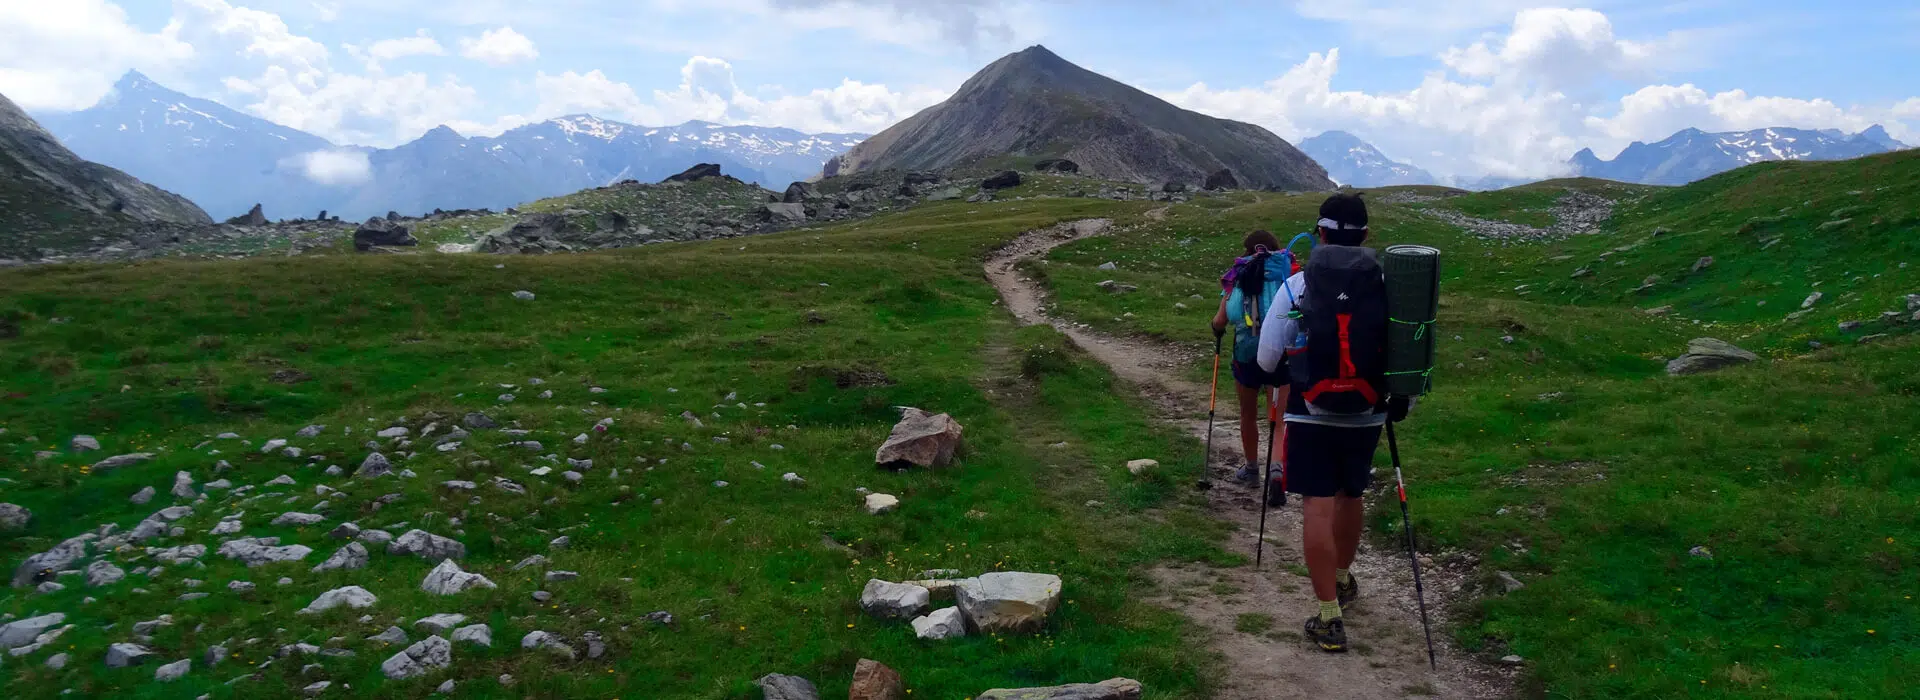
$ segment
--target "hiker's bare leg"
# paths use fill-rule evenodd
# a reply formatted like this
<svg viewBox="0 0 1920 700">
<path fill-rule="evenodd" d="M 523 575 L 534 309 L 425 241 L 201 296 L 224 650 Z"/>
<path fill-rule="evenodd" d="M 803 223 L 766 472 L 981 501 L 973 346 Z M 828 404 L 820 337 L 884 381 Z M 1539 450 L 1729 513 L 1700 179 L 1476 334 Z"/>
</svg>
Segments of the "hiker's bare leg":
<svg viewBox="0 0 1920 700">
<path fill-rule="evenodd" d="M 1336 569 L 1340 567 L 1340 544 L 1336 538 L 1337 499 L 1324 497 L 1309 497 L 1303 499 L 1303 550 L 1316 600 L 1331 601 L 1337 599 Z"/>
<path fill-rule="evenodd" d="M 1239 398 L 1241 435 L 1244 456 L 1247 464 L 1258 464 L 1260 456 L 1259 447 L 1260 436 L 1259 423 L 1259 406 L 1260 390 L 1247 387 L 1235 382 L 1236 391 Z"/>
<path fill-rule="evenodd" d="M 1335 540 L 1337 545 L 1337 569 L 1350 569 L 1356 557 L 1364 522 L 1364 501 L 1360 498 L 1341 496 L 1329 500 L 1334 501 L 1333 527 Z"/>
</svg>

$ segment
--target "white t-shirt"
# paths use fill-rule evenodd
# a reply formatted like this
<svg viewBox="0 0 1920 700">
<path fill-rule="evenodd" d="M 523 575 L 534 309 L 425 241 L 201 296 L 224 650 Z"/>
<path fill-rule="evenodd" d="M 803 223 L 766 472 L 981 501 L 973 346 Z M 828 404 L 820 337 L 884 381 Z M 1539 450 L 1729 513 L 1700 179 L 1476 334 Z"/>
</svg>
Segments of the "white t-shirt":
<svg viewBox="0 0 1920 700">
<path fill-rule="evenodd" d="M 1257 356 L 1258 363 L 1264 371 L 1271 373 L 1277 370 L 1297 337 L 1297 321 L 1290 316 L 1298 300 L 1304 296 L 1306 285 L 1305 272 L 1295 274 L 1288 279 L 1281 292 L 1272 303 L 1262 323 Z"/>
</svg>

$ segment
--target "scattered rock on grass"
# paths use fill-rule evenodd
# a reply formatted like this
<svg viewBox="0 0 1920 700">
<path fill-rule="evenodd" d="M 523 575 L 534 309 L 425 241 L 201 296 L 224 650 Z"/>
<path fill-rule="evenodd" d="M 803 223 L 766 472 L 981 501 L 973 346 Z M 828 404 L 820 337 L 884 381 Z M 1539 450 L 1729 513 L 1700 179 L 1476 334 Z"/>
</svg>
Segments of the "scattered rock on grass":
<svg viewBox="0 0 1920 700">
<path fill-rule="evenodd" d="M 768 674 L 754 682 L 763 690 L 763 700 L 821 700 L 817 688 L 809 681 L 801 677 L 778 674 Z"/>
<path fill-rule="evenodd" d="M 385 455 L 377 451 L 368 455 L 354 474 L 354 478 L 375 478 L 388 475 L 392 473 L 391 463 Z"/>
<path fill-rule="evenodd" d="M 226 542 L 219 547 L 217 553 L 228 558 L 243 562 L 250 568 L 280 561 L 296 561 L 304 558 L 313 551 L 308 547 L 301 545 L 277 546 L 278 538 L 243 538 Z"/>
<path fill-rule="evenodd" d="M 44 633 L 50 628 L 63 623 L 66 617 L 64 613 L 51 613 L 15 621 L 0 626 L 0 649 L 12 649 L 32 644 L 36 637 Z"/>
<path fill-rule="evenodd" d="M 1130 474 L 1138 476 L 1153 469 L 1158 467 L 1159 463 L 1155 460 L 1147 459 L 1138 459 L 1126 462 L 1126 467 Z"/>
<path fill-rule="evenodd" d="M 154 653 L 148 648 L 139 644 L 127 643 L 113 643 L 108 648 L 105 659 L 106 666 L 110 668 L 120 668 L 147 663 L 154 657 Z"/>
<path fill-rule="evenodd" d="M 110 457 L 91 466 L 91 471 L 96 474 L 124 467 L 142 463 L 152 459 L 153 455 L 149 453 L 133 453 Z"/>
<path fill-rule="evenodd" d="M 359 542 L 351 542 L 339 549 L 325 561 L 313 567 L 312 572 L 319 572 L 338 569 L 350 570 L 363 568 L 369 563 L 369 551 Z"/>
<path fill-rule="evenodd" d="M 487 624 L 475 624 L 455 629 L 451 639 L 456 642 L 468 642 L 482 646 L 491 647 L 491 630 Z"/>
<path fill-rule="evenodd" d="M 881 663 L 870 659 L 862 659 L 857 662 L 849 695 L 849 700 L 906 700 L 903 680 L 897 672 Z"/>
<path fill-rule="evenodd" d="M 914 407 L 902 407 L 902 419 L 895 425 L 886 441 L 877 450 L 875 460 L 878 465 L 893 468 L 915 465 L 925 467 L 946 465 L 952 461 L 955 452 L 961 443 L 963 428 L 949 415 L 944 413 L 935 415 Z"/>
<path fill-rule="evenodd" d="M 348 586 L 328 591 L 322 594 L 305 608 L 299 611 L 302 615 L 321 612 L 344 605 L 350 608 L 366 608 L 376 603 L 378 599 L 370 592 L 359 586 Z"/>
<path fill-rule="evenodd" d="M 415 627 L 422 628 L 433 634 L 442 634 L 451 630 L 466 620 L 466 615 L 454 613 L 441 613 L 419 619 L 414 623 Z"/>
<path fill-rule="evenodd" d="M 865 496 L 865 507 L 868 513 L 874 515 L 884 514 L 896 510 L 899 504 L 899 499 L 892 495 L 881 493 L 870 493 Z"/>
<path fill-rule="evenodd" d="M 1699 338 L 1691 341 L 1686 354 L 1669 362 L 1667 366 L 1668 375 L 1686 375 L 1702 373 L 1719 369 L 1729 366 L 1757 361 L 1759 357 L 1753 353 L 1714 338 Z"/>
<path fill-rule="evenodd" d="M 391 679 L 404 679 L 424 675 L 434 669 L 448 667 L 451 662 L 451 643 L 436 635 L 417 642 L 383 662 L 381 667 L 384 674 Z"/>
<path fill-rule="evenodd" d="M 861 593 L 859 604 L 868 615 L 885 620 L 909 620 L 919 615 L 930 604 L 930 594 L 927 589 L 914 585 L 889 582 L 878 579 L 870 579 Z"/>
<path fill-rule="evenodd" d="M 964 617 L 957 607 L 949 607 L 933 611 L 927 615 L 913 619 L 911 625 L 919 639 L 930 640 L 940 640 L 965 636 L 966 632 Z"/>
<path fill-rule="evenodd" d="M 170 682 L 185 676 L 191 667 L 191 659 L 184 659 L 160 666 L 155 671 L 154 677 L 156 681 L 165 682 Z"/>
<path fill-rule="evenodd" d="M 525 635 L 521 642 L 521 648 L 529 650 L 536 649 L 548 650 L 569 660 L 576 659 L 576 651 L 559 637 L 548 632 L 536 630 Z"/>
<path fill-rule="evenodd" d="M 30 524 L 32 517 L 31 511 L 24 507 L 9 503 L 0 503 L 0 531 L 23 529 Z"/>
<path fill-rule="evenodd" d="M 495 584 L 484 576 L 463 571 L 454 561 L 448 559 L 440 562 L 427 576 L 420 586 L 423 591 L 440 595 L 453 595 L 472 588 L 496 588 Z"/>
<path fill-rule="evenodd" d="M 431 534 L 419 529 L 412 529 L 392 541 L 387 548 L 389 554 L 418 556 L 429 561 L 435 561 L 453 558 L 464 558 L 465 548 L 463 544 L 455 540 Z"/>
</svg>

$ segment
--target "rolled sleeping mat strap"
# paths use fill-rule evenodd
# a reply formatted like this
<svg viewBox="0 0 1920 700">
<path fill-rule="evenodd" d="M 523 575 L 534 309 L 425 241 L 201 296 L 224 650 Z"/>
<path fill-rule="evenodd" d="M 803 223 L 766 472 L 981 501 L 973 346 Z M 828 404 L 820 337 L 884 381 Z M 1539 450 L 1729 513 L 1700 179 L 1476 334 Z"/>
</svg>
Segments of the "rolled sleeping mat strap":
<svg viewBox="0 0 1920 700">
<path fill-rule="evenodd" d="M 1386 387 L 1390 395 L 1419 396 L 1428 393 L 1431 388 L 1431 373 L 1436 361 L 1436 331 L 1434 327 L 1438 311 L 1439 277 L 1441 251 L 1432 247 L 1416 245 L 1396 245 L 1386 249 L 1382 258 L 1390 322 L 1388 327 Z"/>
</svg>

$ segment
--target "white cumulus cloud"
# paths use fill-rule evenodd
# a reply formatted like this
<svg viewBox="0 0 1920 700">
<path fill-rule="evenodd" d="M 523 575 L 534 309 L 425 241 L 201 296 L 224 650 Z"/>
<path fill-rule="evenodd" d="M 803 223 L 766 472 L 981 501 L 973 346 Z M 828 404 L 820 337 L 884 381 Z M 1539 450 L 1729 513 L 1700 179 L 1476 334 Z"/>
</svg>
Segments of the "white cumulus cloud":
<svg viewBox="0 0 1920 700">
<path fill-rule="evenodd" d="M 115 80 L 128 69 L 137 69 L 164 77 L 196 56 L 195 48 L 170 27 L 153 34 L 133 26 L 122 7 L 103 0 L 59 0 L 52 2 L 31 2 L 24 0 L 0 0 L 0 92 L 28 110 L 75 110 L 89 107 L 108 91 Z"/>
<path fill-rule="evenodd" d="M 324 150 L 303 154 L 293 159 L 293 163 L 305 177 L 317 183 L 332 186 L 361 184 L 371 179 L 371 169 L 368 157 L 364 152 L 347 150 Z"/>
<path fill-rule="evenodd" d="M 1889 107 L 1841 106 L 1829 101 L 1751 95 L 1739 89 L 1711 94 L 1693 85 L 1649 85 L 1615 101 L 1590 97 L 1609 83 L 1650 75 L 1676 47 L 1670 36 L 1637 41 L 1619 37 L 1607 16 L 1591 10 L 1529 9 L 1517 12 L 1506 35 L 1437 53 L 1438 65 L 1414 88 L 1402 91 L 1369 92 L 1335 89 L 1341 53 L 1338 49 L 1313 54 L 1266 83 L 1251 87 L 1220 89 L 1201 83 L 1160 96 L 1189 109 L 1264 126 L 1292 141 L 1336 129 L 1355 132 L 1391 156 L 1448 176 L 1542 177 L 1568 173 L 1567 159 L 1584 146 L 1607 158 L 1634 140 L 1655 141 L 1686 127 L 1726 130 L 1779 126 L 1857 130 L 1882 122 L 1897 139 L 1920 128 L 1920 98 Z"/>
<path fill-rule="evenodd" d="M 485 31 L 478 38 L 465 38 L 461 40 L 462 56 L 496 66 L 501 66 L 536 58 L 540 55 L 532 41 L 510 27 L 505 26 Z"/>
<path fill-rule="evenodd" d="M 536 75 L 535 88 L 539 101 L 532 118 L 539 119 L 581 112 L 647 126 L 673 125 L 693 119 L 721 123 L 787 127 L 808 132 L 876 132 L 944 99 L 950 92 L 922 87 L 899 92 L 886 86 L 844 79 L 838 86 L 801 93 L 752 94 L 738 87 L 731 64 L 719 58 L 694 56 L 682 67 L 680 86 L 670 90 L 656 90 L 645 96 L 628 84 L 611 79 L 599 70 Z"/>
</svg>

